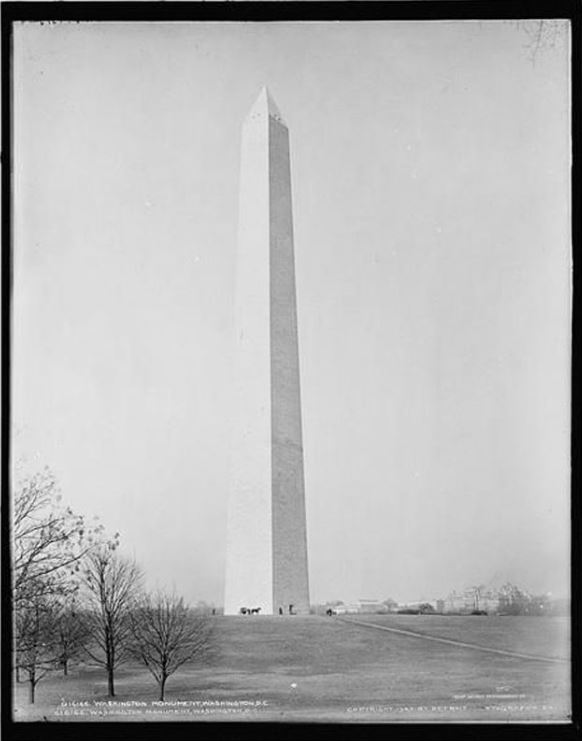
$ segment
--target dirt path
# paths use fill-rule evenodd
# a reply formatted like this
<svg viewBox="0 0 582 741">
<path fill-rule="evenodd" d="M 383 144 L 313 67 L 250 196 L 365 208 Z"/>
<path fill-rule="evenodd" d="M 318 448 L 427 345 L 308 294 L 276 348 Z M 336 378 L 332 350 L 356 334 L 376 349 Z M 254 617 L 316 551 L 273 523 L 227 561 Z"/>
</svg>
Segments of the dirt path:
<svg viewBox="0 0 582 741">
<path fill-rule="evenodd" d="M 337 620 L 347 623 L 353 624 L 373 629 L 381 630 L 422 639 L 485 652 L 492 653 L 518 658 L 539 661 L 554 663 L 570 663 L 567 659 L 526 654 L 501 649 L 486 647 L 471 643 L 428 635 L 399 628 L 394 628 L 357 620 L 350 618 L 339 618 L 338 616 Z"/>
</svg>

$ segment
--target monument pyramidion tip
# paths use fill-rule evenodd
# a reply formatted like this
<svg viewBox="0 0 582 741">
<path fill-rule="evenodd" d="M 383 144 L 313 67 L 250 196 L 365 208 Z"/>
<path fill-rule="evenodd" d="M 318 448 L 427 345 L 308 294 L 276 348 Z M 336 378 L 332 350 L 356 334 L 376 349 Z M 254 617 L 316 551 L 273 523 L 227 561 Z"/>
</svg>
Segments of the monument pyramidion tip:
<svg viewBox="0 0 582 741">
<path fill-rule="evenodd" d="M 261 116 L 267 116 L 276 120 L 286 126 L 286 123 L 282 116 L 280 111 L 271 94 L 267 87 L 263 86 L 260 91 L 258 96 L 247 115 L 247 119 L 254 118 Z"/>
</svg>

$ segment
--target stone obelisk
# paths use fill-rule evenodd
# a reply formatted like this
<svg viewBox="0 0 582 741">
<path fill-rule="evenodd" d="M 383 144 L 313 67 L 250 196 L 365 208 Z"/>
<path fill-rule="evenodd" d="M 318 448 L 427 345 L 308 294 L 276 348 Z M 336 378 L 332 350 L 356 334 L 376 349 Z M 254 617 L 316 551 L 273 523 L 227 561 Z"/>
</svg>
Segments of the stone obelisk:
<svg viewBox="0 0 582 741">
<path fill-rule="evenodd" d="M 263 88 L 244 123 L 242 133 L 238 249 L 236 271 L 235 325 L 236 339 L 235 374 L 235 415 L 232 440 L 232 467 L 228 511 L 225 614 L 239 614 L 241 608 L 261 608 L 259 614 L 305 614 L 309 612 L 308 573 L 295 276 L 289 144 L 288 129 L 267 89 Z"/>
</svg>

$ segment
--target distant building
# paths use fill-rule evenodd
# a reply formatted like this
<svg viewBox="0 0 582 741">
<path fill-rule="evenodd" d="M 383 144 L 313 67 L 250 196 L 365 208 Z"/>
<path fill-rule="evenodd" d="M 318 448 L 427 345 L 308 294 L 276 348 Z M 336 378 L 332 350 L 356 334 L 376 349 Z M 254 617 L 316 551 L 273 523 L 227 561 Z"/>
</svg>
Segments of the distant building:
<svg viewBox="0 0 582 741">
<path fill-rule="evenodd" d="M 454 590 L 449 594 L 445 600 L 440 600 L 444 605 L 443 612 L 465 613 L 468 614 L 475 611 L 484 611 L 490 613 L 498 612 L 500 596 L 499 591 L 493 589 L 483 590 L 476 587 L 469 587 L 460 592 Z"/>
<path fill-rule="evenodd" d="M 358 608 L 358 612 L 363 613 L 384 613 L 388 612 L 387 605 L 382 602 L 378 600 L 372 599 L 361 599 L 357 601 Z"/>
<path fill-rule="evenodd" d="M 356 603 L 352 603 L 350 604 L 345 604 L 337 605 L 332 608 L 336 614 L 340 615 L 342 614 L 355 613 L 359 613 L 359 605 Z"/>
<path fill-rule="evenodd" d="M 499 603 L 500 599 L 498 591 L 492 590 L 491 591 L 485 592 L 480 595 L 479 602 L 479 607 L 478 609 L 486 611 L 489 613 L 495 613 L 499 611 Z"/>
<path fill-rule="evenodd" d="M 335 605 L 330 605 L 336 614 L 371 614 L 386 613 L 389 611 L 387 606 L 382 601 L 375 599 L 360 599 L 351 603 Z"/>
<path fill-rule="evenodd" d="M 410 601 L 398 605 L 398 609 L 419 609 L 422 607 L 426 607 L 431 608 L 436 611 L 438 611 L 438 600 L 428 600 L 425 599 L 421 600 Z"/>
</svg>

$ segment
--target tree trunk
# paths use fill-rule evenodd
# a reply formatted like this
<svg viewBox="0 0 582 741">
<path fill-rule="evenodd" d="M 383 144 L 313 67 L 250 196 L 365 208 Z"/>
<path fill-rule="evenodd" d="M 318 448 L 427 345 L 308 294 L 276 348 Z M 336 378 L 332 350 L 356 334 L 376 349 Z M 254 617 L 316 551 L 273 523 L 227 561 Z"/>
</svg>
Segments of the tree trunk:
<svg viewBox="0 0 582 741">
<path fill-rule="evenodd" d="M 108 695 L 109 697 L 113 697 L 115 696 L 114 687 L 114 675 L 113 668 L 108 668 Z"/>
<path fill-rule="evenodd" d="M 165 685 L 167 678 L 166 676 L 162 676 L 162 678 L 160 684 L 160 700 L 164 702 L 165 696 L 164 698 L 165 689 Z"/>
<path fill-rule="evenodd" d="M 67 659 L 63 659 L 62 663 L 63 665 L 63 672 L 64 676 L 67 676 L 68 674 L 68 661 Z"/>
<path fill-rule="evenodd" d="M 34 678 L 32 676 L 29 681 L 29 702 L 34 705 L 35 699 L 35 687 L 36 683 Z"/>
</svg>

